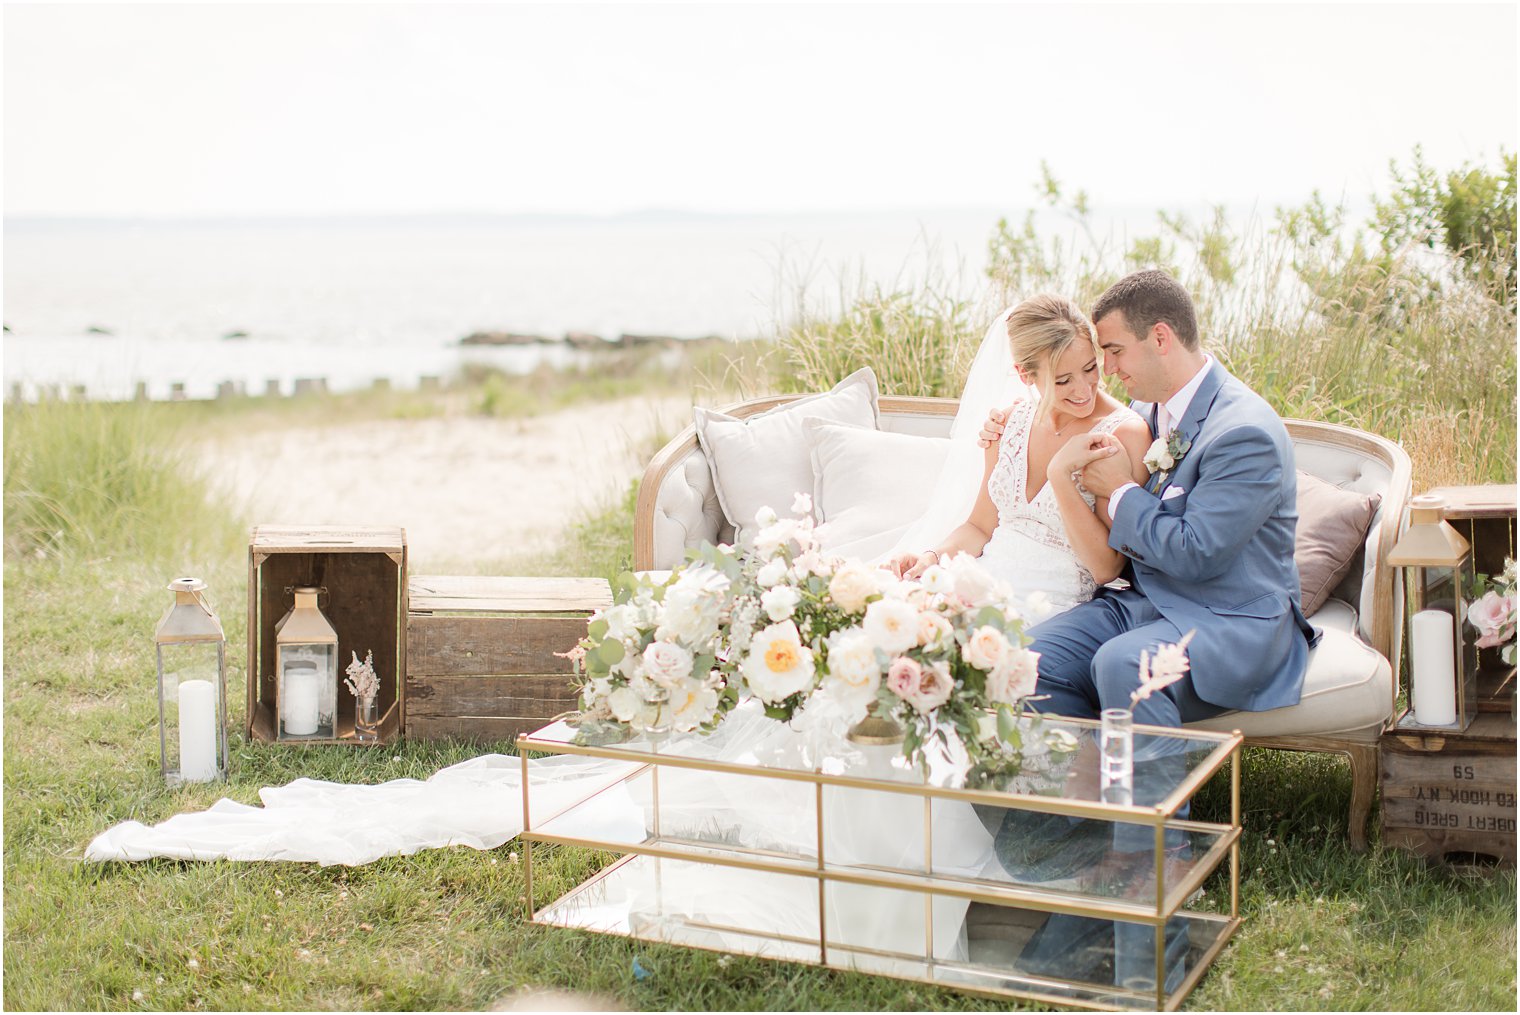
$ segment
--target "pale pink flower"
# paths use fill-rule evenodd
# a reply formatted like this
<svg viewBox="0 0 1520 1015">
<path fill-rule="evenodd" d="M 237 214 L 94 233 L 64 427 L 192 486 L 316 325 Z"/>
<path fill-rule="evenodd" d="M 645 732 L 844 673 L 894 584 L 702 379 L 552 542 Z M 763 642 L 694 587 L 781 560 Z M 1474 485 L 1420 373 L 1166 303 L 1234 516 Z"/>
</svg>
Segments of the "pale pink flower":
<svg viewBox="0 0 1520 1015">
<path fill-rule="evenodd" d="M 1499 647 L 1514 639 L 1516 632 L 1516 604 L 1514 596 L 1503 596 L 1491 590 L 1468 608 L 1467 620 L 1480 635 L 1476 643 L 1479 648 Z"/>
<path fill-rule="evenodd" d="M 1014 704 L 1034 693 L 1037 684 L 1039 653 L 1016 646 L 1012 646 L 988 674 L 986 687 L 989 698 L 996 703 Z"/>
<path fill-rule="evenodd" d="M 887 680 L 888 687 L 901 698 L 908 700 L 916 691 L 921 677 L 921 668 L 915 660 L 905 656 L 899 656 L 890 663 Z"/>
<path fill-rule="evenodd" d="M 1185 650 L 1196 631 L 1190 630 L 1177 643 L 1159 646 L 1153 658 L 1142 650 L 1139 666 L 1139 686 L 1130 698 L 1132 707 L 1152 694 L 1180 680 L 1188 672 L 1190 665 Z"/>
<path fill-rule="evenodd" d="M 888 687 L 920 713 L 928 713 L 946 702 L 949 698 L 953 689 L 953 679 L 945 662 L 934 662 L 924 666 L 907 657 L 899 657 L 891 663 L 888 674 Z"/>
</svg>

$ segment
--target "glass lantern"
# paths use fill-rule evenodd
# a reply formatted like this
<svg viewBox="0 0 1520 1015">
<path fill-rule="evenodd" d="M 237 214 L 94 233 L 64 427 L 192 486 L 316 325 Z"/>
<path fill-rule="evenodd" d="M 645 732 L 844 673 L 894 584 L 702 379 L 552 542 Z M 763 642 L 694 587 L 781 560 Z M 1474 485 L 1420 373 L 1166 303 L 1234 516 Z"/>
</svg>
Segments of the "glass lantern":
<svg viewBox="0 0 1520 1015">
<path fill-rule="evenodd" d="M 1477 703 L 1476 649 L 1466 630 L 1467 597 L 1474 584 L 1474 567 L 1470 544 L 1444 519 L 1445 499 L 1428 493 L 1411 499 L 1409 506 L 1409 526 L 1388 557 L 1390 565 L 1402 568 L 1406 602 L 1405 626 L 1411 685 L 1411 715 L 1402 725 L 1462 731 L 1474 720 Z"/>
<path fill-rule="evenodd" d="M 293 588 L 295 606 L 275 625 L 276 663 L 276 700 L 279 740 L 337 739 L 336 723 L 338 638 L 334 629 L 318 608 L 319 588 L 307 586 Z"/>
<path fill-rule="evenodd" d="M 187 576 L 173 581 L 166 588 L 175 594 L 175 601 L 162 616 L 155 630 L 161 764 L 161 774 L 169 786 L 225 779 L 227 768 L 225 638 L 221 624 L 204 598 L 205 582 Z"/>
</svg>

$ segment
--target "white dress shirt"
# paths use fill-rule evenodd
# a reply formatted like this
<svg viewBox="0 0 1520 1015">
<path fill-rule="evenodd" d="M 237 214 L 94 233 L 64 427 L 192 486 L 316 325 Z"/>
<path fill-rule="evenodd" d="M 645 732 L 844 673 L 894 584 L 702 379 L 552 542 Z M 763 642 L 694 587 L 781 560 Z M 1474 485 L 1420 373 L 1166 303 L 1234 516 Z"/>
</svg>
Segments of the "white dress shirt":
<svg viewBox="0 0 1520 1015">
<path fill-rule="evenodd" d="M 1214 361 L 1206 352 L 1203 365 L 1190 380 L 1160 406 L 1164 413 L 1158 411 L 1158 438 L 1164 439 L 1171 429 L 1179 425 Z M 1115 518 L 1120 497 L 1139 484 L 1130 481 L 1118 487 L 1109 498 L 1107 509 L 1111 520 Z M 1147 413 L 1137 406 L 1136 411 L 1143 415 Z"/>
</svg>

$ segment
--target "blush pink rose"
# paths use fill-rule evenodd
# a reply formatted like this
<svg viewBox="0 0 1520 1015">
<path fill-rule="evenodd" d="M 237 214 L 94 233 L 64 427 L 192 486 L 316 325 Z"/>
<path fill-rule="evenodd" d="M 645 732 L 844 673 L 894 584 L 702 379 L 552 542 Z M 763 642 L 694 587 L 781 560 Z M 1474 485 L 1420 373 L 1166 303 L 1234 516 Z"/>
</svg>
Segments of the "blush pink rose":
<svg viewBox="0 0 1520 1015">
<path fill-rule="evenodd" d="M 1513 639 L 1516 633 L 1515 598 L 1511 596 L 1502 596 L 1490 590 L 1480 599 L 1469 607 L 1468 620 L 1481 636 L 1475 644 L 1481 648 L 1499 647 Z"/>
<path fill-rule="evenodd" d="M 894 660 L 889 668 L 887 683 L 891 690 L 921 714 L 930 712 L 947 701 L 953 689 L 953 680 L 945 663 L 939 662 L 923 666 L 910 658 L 901 656 Z"/>
<path fill-rule="evenodd" d="M 887 681 L 888 687 L 902 699 L 910 701 L 917 691 L 921 676 L 921 669 L 918 663 L 912 659 L 904 656 L 899 656 L 893 660 L 889 667 Z"/>
</svg>

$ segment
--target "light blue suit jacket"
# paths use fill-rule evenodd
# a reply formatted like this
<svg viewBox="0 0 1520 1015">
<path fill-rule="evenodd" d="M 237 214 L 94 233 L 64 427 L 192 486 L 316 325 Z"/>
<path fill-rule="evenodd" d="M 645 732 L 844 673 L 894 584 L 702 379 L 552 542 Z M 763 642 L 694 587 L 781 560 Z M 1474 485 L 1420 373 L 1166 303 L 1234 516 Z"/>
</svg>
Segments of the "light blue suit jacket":
<svg viewBox="0 0 1520 1015">
<path fill-rule="evenodd" d="M 1135 587 L 1181 632 L 1196 631 L 1188 649 L 1193 687 L 1203 700 L 1230 709 L 1265 710 L 1298 703 L 1309 650 L 1320 638 L 1301 613 L 1299 576 L 1294 559 L 1297 482 L 1292 445 L 1282 421 L 1268 404 L 1214 361 L 1177 428 L 1192 445 L 1170 473 L 1120 497 L 1110 534 L 1110 545 L 1131 560 Z M 1150 403 L 1135 403 L 1134 409 L 1150 420 Z"/>
</svg>

